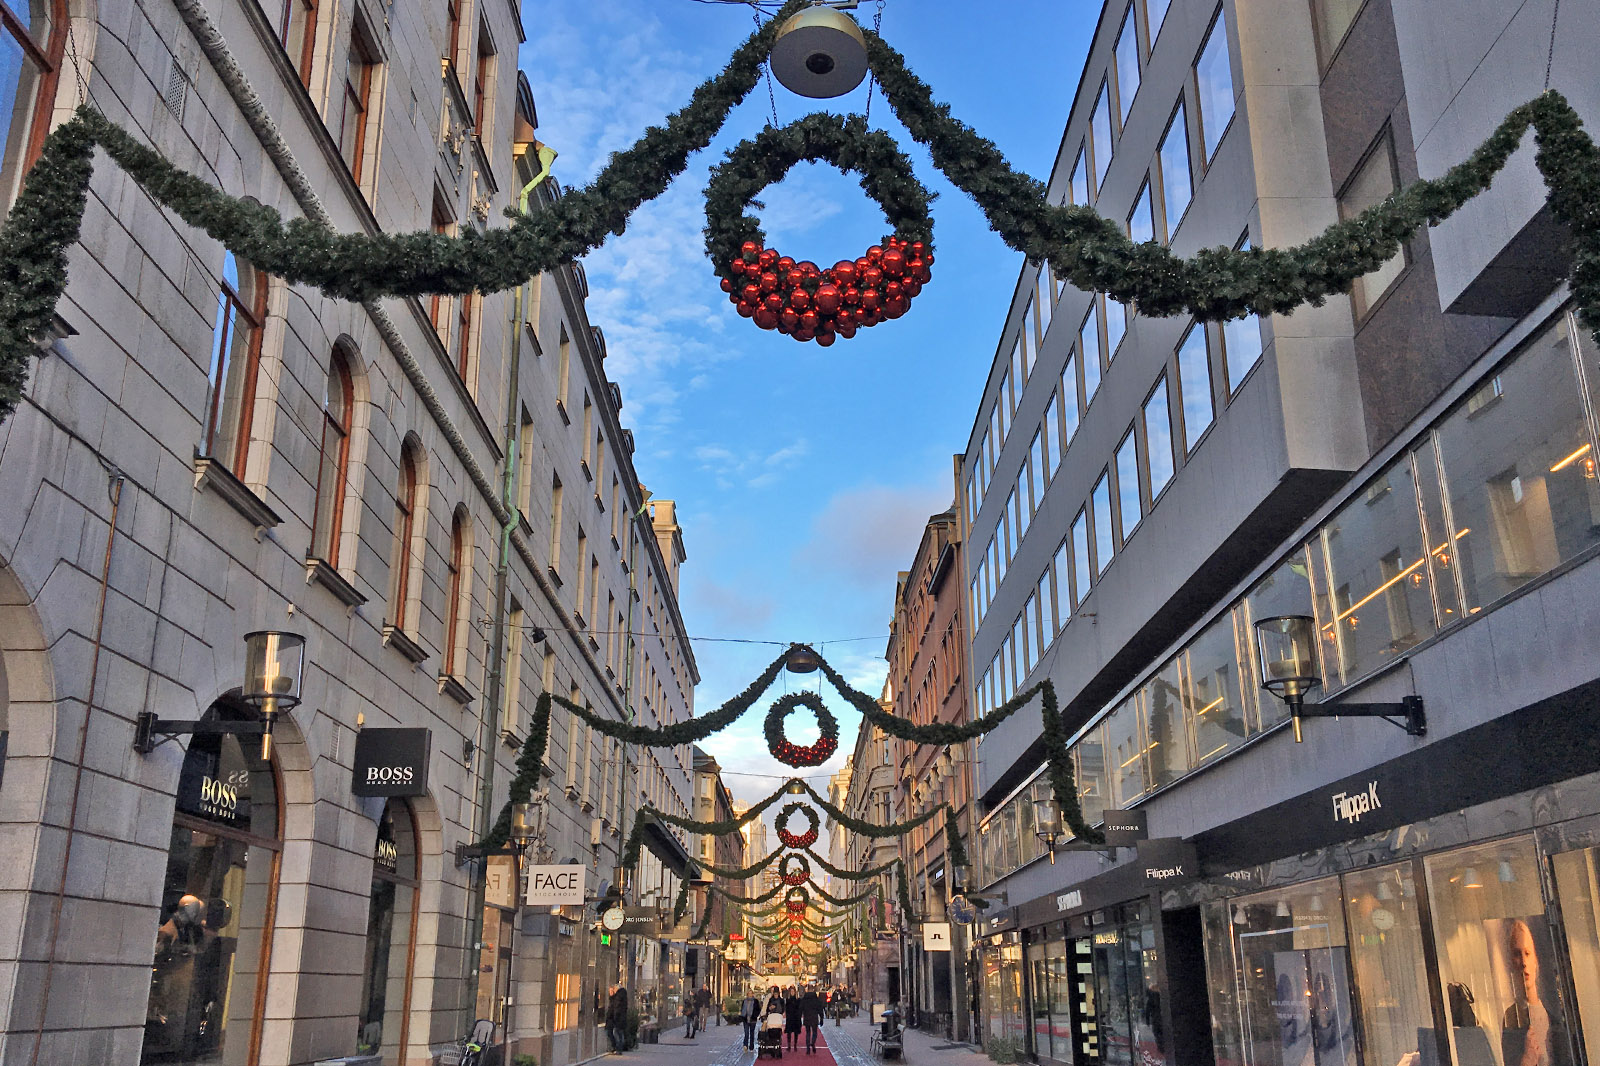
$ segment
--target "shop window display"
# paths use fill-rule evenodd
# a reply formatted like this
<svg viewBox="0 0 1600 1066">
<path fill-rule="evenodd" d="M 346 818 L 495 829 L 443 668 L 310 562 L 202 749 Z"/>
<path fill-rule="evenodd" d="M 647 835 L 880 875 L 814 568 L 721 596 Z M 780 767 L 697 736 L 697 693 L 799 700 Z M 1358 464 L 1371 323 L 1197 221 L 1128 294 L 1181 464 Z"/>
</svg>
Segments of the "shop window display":
<svg viewBox="0 0 1600 1066">
<path fill-rule="evenodd" d="M 182 764 L 157 929 L 141 1061 L 181 1066 L 221 1060 L 243 1062 L 250 1039 L 266 940 L 268 902 L 276 875 L 279 815 L 273 768 L 258 758 L 259 742 L 216 734 L 193 737 Z M 217 704 L 206 718 L 251 718 L 254 712 Z"/>
<path fill-rule="evenodd" d="M 358 1023 L 357 1049 L 360 1054 L 381 1054 L 385 1062 L 399 1061 L 412 937 L 417 877 L 415 836 L 409 811 L 403 801 L 392 800 L 385 806 L 376 838 L 365 950 L 361 1007 Z"/>
<path fill-rule="evenodd" d="M 1148 903 L 1139 903 L 1111 909 L 1106 915 L 1107 922 L 1095 927 L 1091 937 L 1094 978 L 1099 1015 L 1097 1025 L 1100 1041 L 1100 1061 L 1106 1066 L 1158 1066 L 1165 1061 L 1156 963 L 1155 930 Z"/>
<path fill-rule="evenodd" d="M 1426 858 L 1425 862 L 1434 937 L 1438 951 L 1441 996 L 1449 1015 L 1448 1041 L 1455 1066 L 1569 1066 L 1572 1060 L 1566 1014 L 1560 999 L 1552 932 L 1541 892 L 1539 866 L 1531 838 L 1521 837 Z"/>
<path fill-rule="evenodd" d="M 1401 1064 L 1420 1044 L 1419 1034 L 1431 1033 L 1433 1023 L 1424 958 L 1423 933 L 1412 863 L 1353 871 L 1344 878 L 1345 909 L 1352 969 L 1360 1003 L 1358 1022 L 1367 1064 Z"/>
<path fill-rule="evenodd" d="M 1581 1024 L 1583 1049 L 1590 1063 L 1599 1061 L 1600 1051 L 1600 849 L 1592 848 L 1555 855 L 1553 859 L 1555 881 L 1562 907 L 1567 953 L 1570 961 L 1575 998 L 1576 1021 Z"/>
</svg>

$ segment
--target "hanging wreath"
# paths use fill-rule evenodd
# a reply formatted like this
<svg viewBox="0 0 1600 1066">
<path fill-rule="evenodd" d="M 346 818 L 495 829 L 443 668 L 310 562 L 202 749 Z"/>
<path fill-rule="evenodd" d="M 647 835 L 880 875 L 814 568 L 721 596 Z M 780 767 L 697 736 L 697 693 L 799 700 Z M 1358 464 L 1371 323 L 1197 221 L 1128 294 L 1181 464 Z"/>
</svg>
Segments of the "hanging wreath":
<svg viewBox="0 0 1600 1066">
<path fill-rule="evenodd" d="M 784 855 L 779 864 L 779 877 L 785 885 L 794 886 L 804 885 L 811 877 L 811 868 L 805 855 L 793 851 Z M 791 869 L 792 864 L 798 869 Z"/>
<path fill-rule="evenodd" d="M 864 118 L 816 113 L 781 128 L 770 128 L 732 148 L 725 162 L 714 168 L 706 190 L 706 249 L 723 288 L 742 317 L 752 319 L 758 327 L 829 346 L 837 336 L 852 338 L 857 329 L 902 316 L 931 277 L 932 247 L 931 193 L 916 179 L 910 161 L 885 132 L 868 130 Z M 765 238 L 758 221 L 746 212 L 758 194 L 803 160 L 823 161 L 860 176 L 862 189 L 881 207 L 893 233 L 854 260 L 842 260 L 826 270 L 763 246 Z"/>
<path fill-rule="evenodd" d="M 818 694 L 811 692 L 798 692 L 785 695 L 774 702 L 765 720 L 764 730 L 769 750 L 774 757 L 789 766 L 798 768 L 819 766 L 834 754 L 838 748 L 839 728 L 837 720 L 827 708 Z M 812 711 L 816 719 L 820 734 L 818 740 L 809 745 L 797 745 L 787 739 L 784 731 L 785 721 L 792 712 L 802 706 Z M 791 843 L 791 847 L 805 847 Z"/>
<path fill-rule="evenodd" d="M 775 824 L 778 838 L 785 846 L 796 849 L 808 848 L 818 840 L 820 822 L 819 817 L 814 809 L 800 802 L 794 802 L 784 806 L 780 811 Z M 803 814 L 809 824 L 805 833 L 795 834 L 786 829 L 789 819 L 797 812 Z"/>
<path fill-rule="evenodd" d="M 790 889 L 785 895 L 784 900 L 785 906 L 791 908 L 797 905 L 803 908 L 810 904 L 810 895 L 806 887 L 801 886 Z"/>
</svg>

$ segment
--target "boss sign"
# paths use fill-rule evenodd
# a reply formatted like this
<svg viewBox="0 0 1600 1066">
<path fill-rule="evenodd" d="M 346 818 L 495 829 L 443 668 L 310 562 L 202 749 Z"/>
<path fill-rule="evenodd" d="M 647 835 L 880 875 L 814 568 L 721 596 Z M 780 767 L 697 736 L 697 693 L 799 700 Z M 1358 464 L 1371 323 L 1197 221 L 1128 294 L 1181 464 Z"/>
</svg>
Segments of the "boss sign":
<svg viewBox="0 0 1600 1066">
<path fill-rule="evenodd" d="M 584 901 L 586 867 L 568 864 L 564 865 L 533 865 L 528 870 L 528 888 L 525 902 L 531 906 L 583 905 Z"/>
</svg>

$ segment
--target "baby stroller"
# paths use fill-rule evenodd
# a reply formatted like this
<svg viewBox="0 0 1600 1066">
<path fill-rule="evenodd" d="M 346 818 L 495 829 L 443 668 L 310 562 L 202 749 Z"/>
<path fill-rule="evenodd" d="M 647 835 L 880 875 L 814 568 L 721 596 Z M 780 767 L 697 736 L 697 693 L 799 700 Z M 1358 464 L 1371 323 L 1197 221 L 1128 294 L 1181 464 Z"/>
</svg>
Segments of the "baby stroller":
<svg viewBox="0 0 1600 1066">
<path fill-rule="evenodd" d="M 785 1021 L 784 1016 L 781 1012 L 772 1012 L 764 1018 L 758 1036 L 756 1059 L 768 1056 L 781 1059 L 783 1055 L 783 1037 Z"/>
</svg>

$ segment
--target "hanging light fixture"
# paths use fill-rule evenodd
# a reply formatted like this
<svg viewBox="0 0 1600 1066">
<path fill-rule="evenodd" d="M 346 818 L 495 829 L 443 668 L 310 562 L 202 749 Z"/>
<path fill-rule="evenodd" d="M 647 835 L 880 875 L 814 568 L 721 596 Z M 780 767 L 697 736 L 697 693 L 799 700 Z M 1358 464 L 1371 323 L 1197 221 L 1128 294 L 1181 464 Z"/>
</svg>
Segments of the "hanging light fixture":
<svg viewBox="0 0 1600 1066">
<path fill-rule="evenodd" d="M 815 6 L 802 11 L 788 19 L 780 29 L 770 57 L 772 73 L 786 88 L 798 95 L 818 99 L 842 96 L 856 88 L 866 76 L 868 65 L 864 35 L 851 16 L 824 6 Z"/>
<path fill-rule="evenodd" d="M 1056 849 L 1062 833 L 1062 827 L 1059 810 L 1053 798 L 1037 798 L 1032 801 L 1036 827 L 1035 834 L 1048 848 L 1051 865 L 1056 863 Z"/>
<path fill-rule="evenodd" d="M 787 671 L 798 674 L 814 672 L 822 666 L 822 660 L 818 653 L 808 645 L 796 643 L 792 643 L 784 658 L 784 666 Z"/>
<path fill-rule="evenodd" d="M 1247 925 L 1249 920 L 1244 907 L 1241 905 L 1235 905 L 1233 909 L 1233 923 L 1237 926 L 1243 926 Z"/>
<path fill-rule="evenodd" d="M 1514 883 L 1516 879 L 1515 871 L 1511 863 L 1507 860 L 1501 859 L 1498 865 L 1498 878 L 1501 883 Z"/>
<path fill-rule="evenodd" d="M 1379 882 L 1376 892 L 1376 896 L 1377 900 L 1385 902 L 1392 901 L 1394 897 L 1392 891 L 1389 887 L 1386 879 Z"/>
<path fill-rule="evenodd" d="M 1292 918 L 1292 912 L 1289 904 L 1287 900 L 1280 900 L 1277 905 L 1276 912 L 1277 917 L 1284 918 Z"/>
<path fill-rule="evenodd" d="M 272 733 L 276 718 L 299 704 L 304 664 L 304 636 L 288 632 L 256 631 L 245 635 L 245 669 L 239 699 L 261 713 L 261 721 L 197 720 L 184 721 L 160 719 L 152 712 L 141 712 L 136 719 L 133 748 L 146 755 L 164 740 L 187 734 L 261 735 L 261 760 L 270 760 Z"/>
<path fill-rule="evenodd" d="M 1481 889 L 1483 885 L 1475 867 L 1468 867 L 1464 872 L 1461 883 L 1462 889 Z"/>
</svg>

